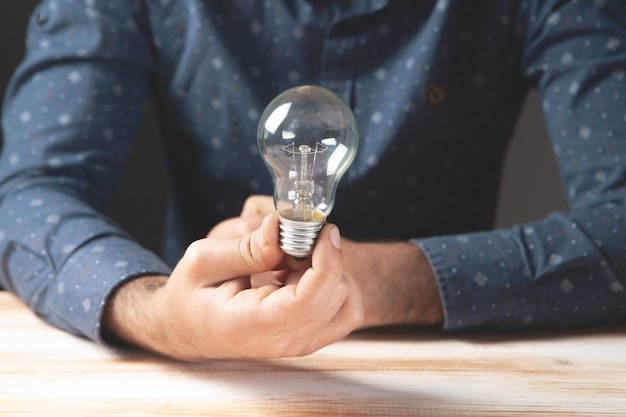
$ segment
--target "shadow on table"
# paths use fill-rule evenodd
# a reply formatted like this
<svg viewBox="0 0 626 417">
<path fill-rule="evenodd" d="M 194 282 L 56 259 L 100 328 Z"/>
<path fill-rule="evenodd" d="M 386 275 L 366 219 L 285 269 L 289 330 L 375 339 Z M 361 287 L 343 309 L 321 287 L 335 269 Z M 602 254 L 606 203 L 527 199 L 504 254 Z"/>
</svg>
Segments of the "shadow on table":
<svg viewBox="0 0 626 417">
<path fill-rule="evenodd" d="M 128 359 L 135 363 L 145 361 L 152 369 L 156 362 L 164 372 L 188 381 L 193 379 L 206 389 L 206 415 L 225 416 L 243 415 L 266 416 L 375 416 L 379 417 L 432 415 L 432 410 L 436 409 L 439 415 L 455 415 L 454 408 L 458 409 L 459 403 L 446 405 L 446 399 L 441 397 L 438 391 L 416 379 L 414 363 L 399 358 L 395 365 L 383 359 L 360 359 L 324 352 L 301 358 L 286 358 L 267 360 L 214 360 L 203 363 L 189 363 L 173 361 L 163 358 L 148 356 L 144 353 L 127 353 L 121 353 L 121 360 Z M 376 333 L 361 332 L 354 338 L 358 342 L 376 340 Z M 162 405 L 158 411 L 164 414 L 176 414 L 176 407 L 183 407 L 181 398 L 181 404 L 169 404 L 166 411 Z M 415 341 L 419 336 L 394 332 L 393 340 L 408 338 Z M 441 414 L 442 410 L 449 410 L 449 414 Z"/>
<path fill-rule="evenodd" d="M 420 392 L 420 386 L 407 386 L 401 390 L 403 376 L 397 372 L 390 372 L 385 375 L 381 372 L 372 375 L 351 369 L 318 369 L 307 366 L 297 366 L 298 359 L 288 360 L 253 361 L 249 360 L 231 361 L 217 361 L 199 366 L 177 364 L 175 367 L 177 372 L 192 372 L 196 378 L 215 381 L 228 388 L 228 393 L 236 392 L 241 397 L 233 399 L 231 411 L 249 411 L 241 415 L 304 416 L 349 416 L 366 415 L 379 416 L 420 415 L 426 404 L 440 403 L 441 399 Z"/>
<path fill-rule="evenodd" d="M 448 340 L 466 346 L 485 344 L 480 350 L 500 343 L 526 341 L 533 345 L 538 338 L 545 341 L 588 335 L 608 334 L 626 330 L 625 326 L 613 326 L 589 329 L 519 332 L 476 331 L 459 333 L 442 332 L 435 329 L 403 327 L 362 330 L 349 338 L 360 345 L 364 342 L 383 349 L 389 341 L 396 347 L 406 342 L 410 348 L 422 349 L 421 355 L 395 359 L 387 355 L 372 355 L 366 358 L 350 355 L 349 349 L 343 348 L 341 355 L 337 355 L 331 349 L 305 358 L 292 358 L 268 360 L 217 360 L 204 363 L 183 363 L 147 356 L 143 353 L 132 359 L 149 362 L 153 366 L 156 360 L 164 372 L 196 381 L 206 392 L 206 415 L 231 416 L 235 415 L 276 416 L 461 416 L 474 415 L 493 410 L 484 400 L 495 401 L 489 394 L 465 385 L 476 378 L 478 388 L 486 370 L 495 369 L 492 378 L 501 378 L 503 382 L 530 377 L 527 366 L 517 357 L 498 351 L 493 355 L 483 353 L 474 357 L 472 349 L 461 349 L 467 356 L 460 356 L 439 351 L 424 351 L 424 344 L 436 349 Z M 178 404 L 169 404 L 158 410 L 165 414 L 175 414 Z M 565 366 L 548 358 L 544 365 Z M 524 403 L 526 398 L 506 398 Z"/>
</svg>

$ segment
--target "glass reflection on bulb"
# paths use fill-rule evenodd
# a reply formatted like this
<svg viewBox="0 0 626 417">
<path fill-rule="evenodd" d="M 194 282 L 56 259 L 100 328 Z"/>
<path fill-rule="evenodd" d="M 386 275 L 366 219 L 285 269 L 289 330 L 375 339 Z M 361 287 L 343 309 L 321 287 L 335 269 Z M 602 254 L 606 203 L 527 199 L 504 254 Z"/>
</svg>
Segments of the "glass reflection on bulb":
<svg viewBox="0 0 626 417">
<path fill-rule="evenodd" d="M 272 176 L 274 184 L 274 202 L 279 214 L 281 233 L 281 247 L 284 252 L 297 258 L 305 258 L 310 255 L 319 231 L 333 208 L 338 183 L 354 159 L 358 146 L 359 137 L 355 118 L 350 108 L 335 94 L 324 88 L 316 86 L 301 86 L 289 89 L 278 96 L 269 103 L 260 118 L 257 134 L 259 150 Z"/>
</svg>

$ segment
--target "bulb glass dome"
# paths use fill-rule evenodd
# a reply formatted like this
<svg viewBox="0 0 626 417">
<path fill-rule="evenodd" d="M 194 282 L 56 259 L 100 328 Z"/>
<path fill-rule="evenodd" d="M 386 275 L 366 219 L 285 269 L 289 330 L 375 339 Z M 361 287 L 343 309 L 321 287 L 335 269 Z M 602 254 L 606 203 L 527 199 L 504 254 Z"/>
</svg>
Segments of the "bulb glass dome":
<svg viewBox="0 0 626 417">
<path fill-rule="evenodd" d="M 334 205 L 337 186 L 339 181 L 354 159 L 358 146 L 359 137 L 355 118 L 350 108 L 334 93 L 324 88 L 316 86 L 300 86 L 285 91 L 269 103 L 260 118 L 258 129 L 258 144 L 260 152 L 272 176 L 274 184 L 274 199 L 281 221 L 281 228 L 306 230 L 307 240 L 314 239 Z M 311 248 L 291 251 L 307 256 Z M 283 236 L 283 240 L 293 240 L 293 237 Z"/>
</svg>

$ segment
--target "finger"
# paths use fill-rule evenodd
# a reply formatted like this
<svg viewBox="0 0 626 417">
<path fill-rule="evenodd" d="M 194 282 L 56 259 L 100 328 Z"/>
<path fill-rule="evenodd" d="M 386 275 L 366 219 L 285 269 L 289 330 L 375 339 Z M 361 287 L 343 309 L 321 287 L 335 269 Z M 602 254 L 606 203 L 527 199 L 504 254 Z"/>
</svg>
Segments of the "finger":
<svg viewBox="0 0 626 417">
<path fill-rule="evenodd" d="M 250 279 L 251 279 L 251 283 L 252 287 L 257 288 L 266 285 L 275 285 L 273 286 L 279 285 L 281 286 L 285 284 L 277 278 L 277 272 L 270 271 L 265 273 L 257 274 L 252 275 Z"/>
<path fill-rule="evenodd" d="M 245 276 L 227 280 L 219 284 L 215 294 L 219 297 L 226 301 L 237 303 L 231 310 L 235 315 L 258 304 L 259 300 L 263 299 L 273 292 L 282 287 L 282 285 L 267 283 L 265 285 L 255 286 L 250 276 Z"/>
<path fill-rule="evenodd" d="M 289 271 L 285 269 L 275 269 L 272 273 L 275 280 L 282 285 L 287 285 L 286 282 L 290 271 Z"/>
<path fill-rule="evenodd" d="M 307 269 L 298 284 L 296 295 L 300 298 L 308 299 L 310 303 L 317 300 L 329 300 L 335 290 L 341 279 L 343 271 L 343 255 L 341 250 L 341 246 L 339 229 L 333 224 L 328 224 L 321 230 L 311 257 L 311 267 Z"/>
<path fill-rule="evenodd" d="M 240 217 L 259 216 L 263 217 L 268 214 L 276 211 L 275 208 L 273 199 L 271 196 L 263 195 L 254 195 L 247 198 L 242 209 Z"/>
<path fill-rule="evenodd" d="M 196 280 L 200 286 L 210 286 L 234 277 L 245 276 L 270 271 L 280 263 L 284 256 L 278 245 L 278 218 L 275 213 L 266 217 L 259 228 L 241 238 L 231 239 L 211 239 L 207 238 L 196 241 L 190 245 L 176 268 L 184 271 L 184 274 Z"/>
<path fill-rule="evenodd" d="M 364 315 L 362 298 L 358 287 L 354 281 L 350 281 L 344 277 L 334 294 L 326 311 L 327 315 L 300 327 L 291 337 L 287 347 L 283 354 L 287 356 L 300 356 L 312 353 L 327 345 L 343 338 L 362 324 Z"/>
<path fill-rule="evenodd" d="M 256 216 L 238 217 L 227 219 L 215 225 L 207 235 L 207 238 L 224 239 L 229 239 L 242 237 L 260 227 L 264 217 L 257 214 Z"/>
<path fill-rule="evenodd" d="M 221 283 L 219 287 L 219 291 L 215 292 L 218 294 L 224 294 L 228 297 L 240 292 L 251 288 L 251 281 L 249 276 L 244 276 L 227 280 Z"/>
<path fill-rule="evenodd" d="M 362 325 L 364 318 L 364 313 L 362 295 L 356 283 L 352 282 L 348 286 L 348 295 L 335 316 L 331 320 L 327 325 L 320 330 L 317 334 L 298 354 L 301 355 L 308 355 L 330 344 L 342 339 Z"/>
<path fill-rule="evenodd" d="M 329 224 L 322 229 L 312 255 L 312 267 L 304 271 L 291 271 L 286 279 L 285 287 L 273 294 L 264 301 L 272 305 L 280 306 L 282 312 L 297 321 L 301 325 L 305 325 L 321 319 L 329 314 L 327 310 L 341 280 L 343 269 L 343 260 L 339 242 L 340 238 L 338 229 L 335 225 Z"/>
</svg>

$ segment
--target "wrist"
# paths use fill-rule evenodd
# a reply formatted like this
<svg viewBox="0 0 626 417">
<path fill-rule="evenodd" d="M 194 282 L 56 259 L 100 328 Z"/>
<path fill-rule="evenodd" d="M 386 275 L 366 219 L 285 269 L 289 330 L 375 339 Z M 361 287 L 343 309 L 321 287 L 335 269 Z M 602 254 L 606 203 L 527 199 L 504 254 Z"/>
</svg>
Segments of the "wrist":
<svg viewBox="0 0 626 417">
<path fill-rule="evenodd" d="M 345 272 L 355 280 L 362 290 L 365 313 L 364 327 L 399 324 L 415 324 L 431 325 L 443 323 L 443 310 L 437 282 L 429 262 L 418 246 L 408 242 L 368 243 L 357 243 L 344 240 Z"/>
<path fill-rule="evenodd" d="M 167 281 L 168 276 L 141 276 L 133 279 L 120 285 L 109 298 L 105 307 L 102 322 L 102 334 L 104 342 L 117 346 L 134 346 L 149 350 L 158 351 L 154 343 L 159 339 L 154 337 L 160 322 L 157 316 L 157 312 L 153 310 L 153 306 L 157 304 L 154 300 Z"/>
<path fill-rule="evenodd" d="M 438 284 L 432 267 L 429 261 L 421 249 L 416 244 L 408 243 L 415 248 L 416 264 L 416 271 L 415 275 L 417 283 L 417 294 L 416 298 L 419 302 L 415 310 L 417 310 L 415 316 L 409 318 L 408 323 L 427 324 L 429 325 L 442 324 L 444 320 L 444 311 Z"/>
</svg>

